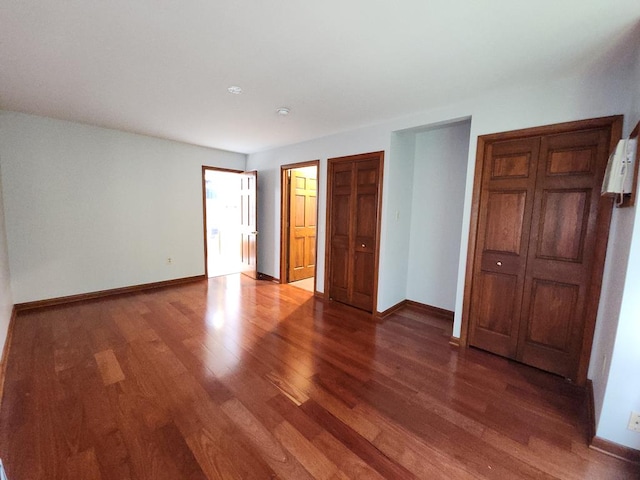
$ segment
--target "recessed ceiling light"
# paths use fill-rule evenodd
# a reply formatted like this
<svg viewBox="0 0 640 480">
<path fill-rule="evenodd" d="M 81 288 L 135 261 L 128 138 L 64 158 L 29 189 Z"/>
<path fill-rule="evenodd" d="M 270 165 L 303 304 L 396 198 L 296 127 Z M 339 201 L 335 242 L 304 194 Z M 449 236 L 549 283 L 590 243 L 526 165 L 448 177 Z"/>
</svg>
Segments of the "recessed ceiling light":
<svg viewBox="0 0 640 480">
<path fill-rule="evenodd" d="M 286 116 L 290 113 L 290 109 L 286 107 L 281 107 L 276 110 L 276 111 L 278 115 L 282 116 Z"/>
<path fill-rule="evenodd" d="M 227 89 L 229 93 L 236 95 L 238 95 L 242 93 L 242 88 L 238 86 L 231 86 Z"/>
</svg>

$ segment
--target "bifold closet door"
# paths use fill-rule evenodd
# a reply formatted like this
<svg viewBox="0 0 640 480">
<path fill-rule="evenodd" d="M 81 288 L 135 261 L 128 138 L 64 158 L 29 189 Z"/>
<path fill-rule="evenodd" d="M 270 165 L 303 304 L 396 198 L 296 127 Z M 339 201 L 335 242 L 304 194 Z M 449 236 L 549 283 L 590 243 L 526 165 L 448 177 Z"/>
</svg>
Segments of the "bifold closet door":
<svg viewBox="0 0 640 480">
<path fill-rule="evenodd" d="M 379 197 L 381 185 L 381 175 L 382 153 L 378 153 L 329 160 L 329 203 L 328 216 L 330 249 L 328 271 L 328 292 L 331 299 L 371 312 L 374 310 L 378 238 L 379 212 Z"/>
<path fill-rule="evenodd" d="M 596 265 L 596 244 L 599 231 L 598 216 L 601 184 L 608 156 L 611 132 L 609 126 L 516 139 L 500 140 L 485 144 L 469 323 L 469 344 L 569 378 L 576 378 L 583 344 L 590 289 L 594 283 L 593 273 L 601 271 L 602 264 Z M 600 225 L 601 234 L 606 234 L 609 216 L 605 214 L 607 225 Z"/>
</svg>

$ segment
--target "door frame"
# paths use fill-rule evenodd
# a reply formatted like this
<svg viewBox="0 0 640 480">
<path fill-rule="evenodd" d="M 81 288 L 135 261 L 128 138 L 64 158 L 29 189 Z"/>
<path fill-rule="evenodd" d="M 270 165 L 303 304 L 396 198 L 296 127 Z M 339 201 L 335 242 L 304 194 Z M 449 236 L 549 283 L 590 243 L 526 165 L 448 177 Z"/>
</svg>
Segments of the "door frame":
<svg viewBox="0 0 640 480">
<path fill-rule="evenodd" d="M 284 284 L 288 283 L 289 237 L 289 226 L 290 208 L 289 201 L 291 189 L 287 178 L 287 171 L 294 169 L 312 166 L 316 167 L 317 194 L 319 197 L 320 175 L 320 159 L 291 164 L 281 165 L 281 198 L 280 221 L 281 228 L 280 235 L 280 278 L 279 283 Z M 318 230 L 318 226 L 316 225 L 315 256 L 314 293 L 317 293 L 317 264 Z M 319 202 L 316 202 L 316 224 L 318 223 Z"/>
<path fill-rule="evenodd" d="M 208 279 L 208 235 L 206 221 L 206 180 L 205 176 L 207 171 L 214 171 L 240 174 L 244 172 L 240 170 L 214 167 L 202 165 L 201 174 L 202 196 L 203 233 L 204 247 L 204 256 L 205 278 Z"/>
<path fill-rule="evenodd" d="M 480 201 L 486 146 L 495 142 L 529 137 L 542 136 L 606 127 L 610 127 L 610 142 L 609 153 L 613 150 L 621 137 L 623 119 L 622 114 L 585 120 L 575 121 L 479 136 L 477 146 L 470 220 L 461 324 L 459 344 L 463 347 L 469 347 L 469 337 L 470 315 L 473 281 L 473 267 L 475 263 Z M 595 328 L 595 324 L 599 302 L 611 218 L 613 206 L 613 199 L 609 197 L 601 197 L 598 205 L 596 242 L 594 253 L 594 261 L 585 314 L 585 327 L 576 382 L 579 386 L 585 384 Z"/>
<path fill-rule="evenodd" d="M 330 299 L 331 257 L 331 220 L 332 196 L 333 188 L 332 173 L 333 165 L 340 162 L 374 159 L 377 159 L 379 163 L 379 171 L 377 187 L 378 196 L 376 210 L 377 217 L 376 232 L 376 245 L 374 255 L 374 270 L 372 308 L 371 314 L 375 317 L 379 315 L 377 311 L 378 290 L 380 247 L 383 185 L 384 165 L 384 151 L 372 152 L 328 159 L 327 172 L 326 217 L 325 218 L 325 257 L 324 280 L 324 298 Z"/>
</svg>

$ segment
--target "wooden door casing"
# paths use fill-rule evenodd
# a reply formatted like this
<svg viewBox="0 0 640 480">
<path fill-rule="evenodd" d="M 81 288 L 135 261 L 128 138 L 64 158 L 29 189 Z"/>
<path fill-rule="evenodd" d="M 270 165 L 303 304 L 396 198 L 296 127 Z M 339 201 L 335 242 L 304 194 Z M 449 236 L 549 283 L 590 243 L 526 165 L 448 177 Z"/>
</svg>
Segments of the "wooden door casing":
<svg viewBox="0 0 640 480">
<path fill-rule="evenodd" d="M 381 197 L 383 162 L 383 151 L 375 153 L 330 159 L 329 164 L 327 207 L 327 250 L 325 270 L 325 291 L 331 299 L 371 312 L 375 309 L 377 290 Z"/>
<path fill-rule="evenodd" d="M 289 214 L 289 267 L 288 278 L 289 282 L 295 281 L 315 276 L 317 208 L 317 178 L 300 169 L 291 169 L 289 183 L 290 187 L 289 192 L 290 203 Z"/>
<path fill-rule="evenodd" d="M 479 137 L 464 303 L 461 345 L 473 345 L 545 370 L 562 375 L 582 385 L 585 381 L 597 311 L 612 204 L 610 199 L 600 198 L 600 187 L 609 152 L 621 135 L 621 116 L 615 116 Z M 517 160 L 513 142 L 529 142 L 532 162 L 527 168 L 524 159 Z M 503 170 L 511 179 L 499 182 L 494 172 Z M 492 225 L 492 216 L 499 220 Z"/>
</svg>

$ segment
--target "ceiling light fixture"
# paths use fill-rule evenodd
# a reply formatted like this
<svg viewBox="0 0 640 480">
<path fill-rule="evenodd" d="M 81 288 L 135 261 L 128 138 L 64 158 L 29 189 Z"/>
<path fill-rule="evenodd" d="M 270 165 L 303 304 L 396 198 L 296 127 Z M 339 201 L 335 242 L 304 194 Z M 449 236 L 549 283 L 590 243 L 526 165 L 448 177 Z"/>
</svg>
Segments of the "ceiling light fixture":
<svg viewBox="0 0 640 480">
<path fill-rule="evenodd" d="M 227 89 L 229 93 L 236 95 L 238 95 L 242 93 L 242 88 L 238 86 L 231 86 Z"/>
<path fill-rule="evenodd" d="M 280 116 L 286 116 L 290 113 L 290 109 L 286 107 L 279 107 L 276 111 L 276 113 Z"/>
</svg>

